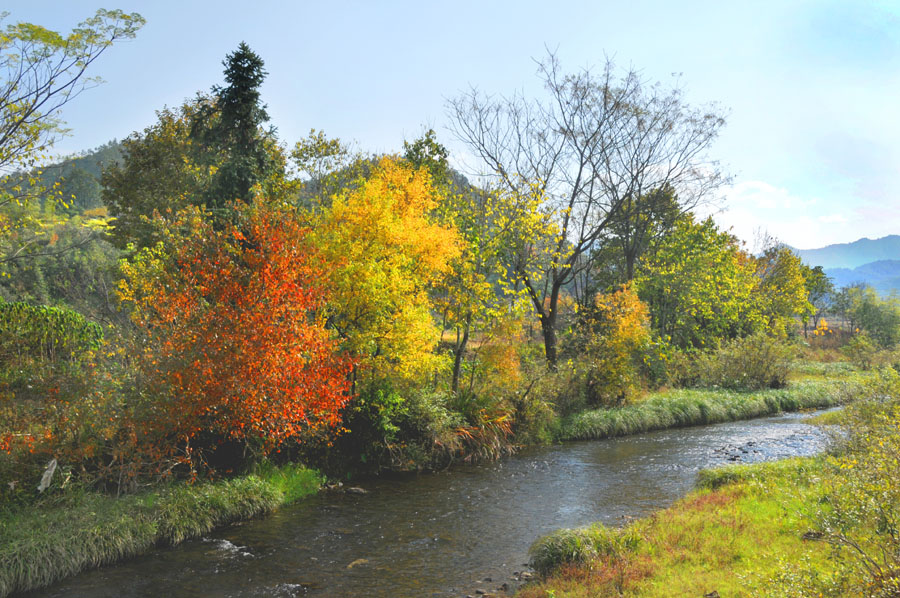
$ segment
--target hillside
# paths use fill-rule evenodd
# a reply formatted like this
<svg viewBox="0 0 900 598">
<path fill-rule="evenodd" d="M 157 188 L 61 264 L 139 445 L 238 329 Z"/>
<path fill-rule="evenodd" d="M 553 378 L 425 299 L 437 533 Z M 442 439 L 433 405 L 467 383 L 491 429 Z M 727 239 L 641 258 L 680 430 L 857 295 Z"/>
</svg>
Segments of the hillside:
<svg viewBox="0 0 900 598">
<path fill-rule="evenodd" d="M 8 188 L 18 184 L 27 189 L 33 184 L 30 177 L 35 177 L 39 188 L 58 192 L 68 206 L 66 210 L 70 215 L 101 207 L 103 203 L 101 197 L 101 176 L 103 168 L 122 159 L 123 151 L 121 143 L 114 140 L 97 148 L 74 155 L 64 157 L 31 173 L 19 172 L 12 174 L 10 179 L 4 183 Z"/>
</svg>

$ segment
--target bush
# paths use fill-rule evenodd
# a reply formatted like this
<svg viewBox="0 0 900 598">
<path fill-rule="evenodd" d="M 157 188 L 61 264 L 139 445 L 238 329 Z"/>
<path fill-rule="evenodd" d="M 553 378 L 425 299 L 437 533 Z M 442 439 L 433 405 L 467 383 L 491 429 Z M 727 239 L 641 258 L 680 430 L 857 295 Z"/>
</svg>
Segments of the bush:
<svg viewBox="0 0 900 598">
<path fill-rule="evenodd" d="M 847 408 L 845 453 L 832 459 L 833 473 L 823 486 L 823 494 L 814 517 L 816 525 L 835 550 L 834 561 L 838 570 L 846 579 L 846 586 L 834 595 L 856 595 L 871 598 L 900 597 L 900 463 L 897 458 L 900 453 L 900 374 L 886 367 L 868 386 L 868 398 Z"/>
<path fill-rule="evenodd" d="M 861 369 L 868 370 L 873 366 L 878 349 L 869 336 L 865 333 L 856 333 L 850 340 L 841 350 L 844 355 L 855 365 Z"/>
<path fill-rule="evenodd" d="M 782 388 L 786 386 L 794 351 L 782 341 L 759 332 L 750 336 L 730 341 L 722 345 L 715 352 L 702 355 L 697 361 L 699 384 L 703 386 L 726 388 L 736 390 L 758 390 L 768 388 Z"/>
<path fill-rule="evenodd" d="M 665 377 L 668 384 L 675 388 L 687 388 L 696 386 L 699 382 L 699 372 L 697 366 L 697 353 L 692 351 L 687 351 L 676 348 L 673 349 L 667 357 Z"/>
<path fill-rule="evenodd" d="M 646 357 L 651 344 L 648 309 L 630 286 L 626 285 L 618 291 L 597 295 L 593 304 L 579 315 L 578 327 L 579 333 L 573 340 L 569 349 L 581 354 L 580 364 L 583 368 L 585 397 L 589 406 L 620 406 L 636 397 L 643 389 L 645 382 Z"/>
</svg>

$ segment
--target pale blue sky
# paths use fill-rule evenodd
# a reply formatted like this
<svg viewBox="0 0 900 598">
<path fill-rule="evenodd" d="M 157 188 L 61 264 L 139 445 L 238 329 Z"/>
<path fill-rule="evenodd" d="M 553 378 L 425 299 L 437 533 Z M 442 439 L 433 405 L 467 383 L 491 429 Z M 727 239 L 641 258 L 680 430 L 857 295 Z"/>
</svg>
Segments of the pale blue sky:
<svg viewBox="0 0 900 598">
<path fill-rule="evenodd" d="M 281 139 L 290 146 L 314 127 L 373 152 L 401 150 L 402 143 L 432 126 L 452 152 L 462 156 L 462 146 L 446 131 L 445 100 L 472 85 L 484 91 L 540 93 L 533 58 L 543 57 L 546 46 L 556 48 L 565 69 L 602 64 L 607 55 L 624 67 L 634 66 L 650 79 L 670 82 L 676 72 L 692 103 L 716 102 L 729 110 L 728 124 L 712 152 L 735 177 L 718 221 L 749 242 L 760 228 L 801 249 L 900 232 L 900 0 L 654 1 L 456 1 L 215 2 L 123 1 L 105 7 L 139 12 L 149 21 L 136 39 L 111 48 L 92 71 L 107 81 L 66 106 L 63 116 L 74 133 L 56 148 L 63 153 L 87 149 L 151 124 L 159 107 L 173 106 L 221 81 L 222 59 L 244 40 L 265 60 L 269 75 L 262 94 Z M 65 32 L 99 7 L 80 0 L 5 0 L 8 21 L 29 21 Z"/>
</svg>

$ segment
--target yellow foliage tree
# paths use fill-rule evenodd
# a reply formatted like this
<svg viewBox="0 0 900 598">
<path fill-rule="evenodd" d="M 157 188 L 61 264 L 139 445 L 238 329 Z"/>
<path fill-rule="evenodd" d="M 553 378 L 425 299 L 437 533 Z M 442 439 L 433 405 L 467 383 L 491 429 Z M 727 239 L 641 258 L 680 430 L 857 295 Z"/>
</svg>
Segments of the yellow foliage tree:
<svg viewBox="0 0 900 598">
<path fill-rule="evenodd" d="M 448 264 L 460 254 L 460 244 L 455 229 L 437 223 L 434 212 L 444 197 L 432 187 L 429 174 L 423 170 L 415 170 L 392 158 L 383 158 L 364 181 L 333 197 L 331 204 L 314 217 L 313 241 L 334 269 L 327 283 L 330 297 L 326 310 L 327 321 L 340 336 L 346 349 L 359 359 L 360 367 L 355 376 L 366 375 L 370 381 L 389 378 L 397 382 L 421 380 L 440 367 L 442 360 L 434 351 L 439 332 L 434 322 L 429 291 L 449 270 Z"/>
<path fill-rule="evenodd" d="M 583 349 L 589 365 L 587 376 L 587 390 L 589 402 L 607 405 L 619 405 L 635 397 L 641 388 L 640 366 L 645 350 L 651 339 L 648 305 L 641 301 L 631 285 L 627 284 L 617 291 L 596 295 L 593 307 L 581 315 L 579 323 L 585 337 Z"/>
</svg>

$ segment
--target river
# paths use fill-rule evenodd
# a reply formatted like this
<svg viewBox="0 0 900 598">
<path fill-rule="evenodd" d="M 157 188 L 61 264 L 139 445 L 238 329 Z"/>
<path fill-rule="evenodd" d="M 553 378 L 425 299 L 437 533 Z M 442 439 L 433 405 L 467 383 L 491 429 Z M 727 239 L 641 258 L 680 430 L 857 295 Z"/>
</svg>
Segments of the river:
<svg viewBox="0 0 900 598">
<path fill-rule="evenodd" d="M 169 549 L 161 549 L 122 564 L 90 571 L 24 597 L 162 598 L 338 596 L 379 597 L 464 596 L 480 589 L 492 593 L 505 583 L 515 588 L 514 574 L 523 571 L 529 545 L 540 535 L 561 527 L 578 527 L 597 520 L 614 526 L 667 506 L 693 488 L 699 469 L 735 462 L 750 462 L 813 454 L 825 447 L 825 436 L 794 413 L 754 420 L 664 431 L 609 440 L 580 442 L 533 449 L 494 463 L 456 467 L 434 474 L 383 477 L 361 484 L 367 494 L 323 492 L 262 519 L 237 524 Z"/>
</svg>

